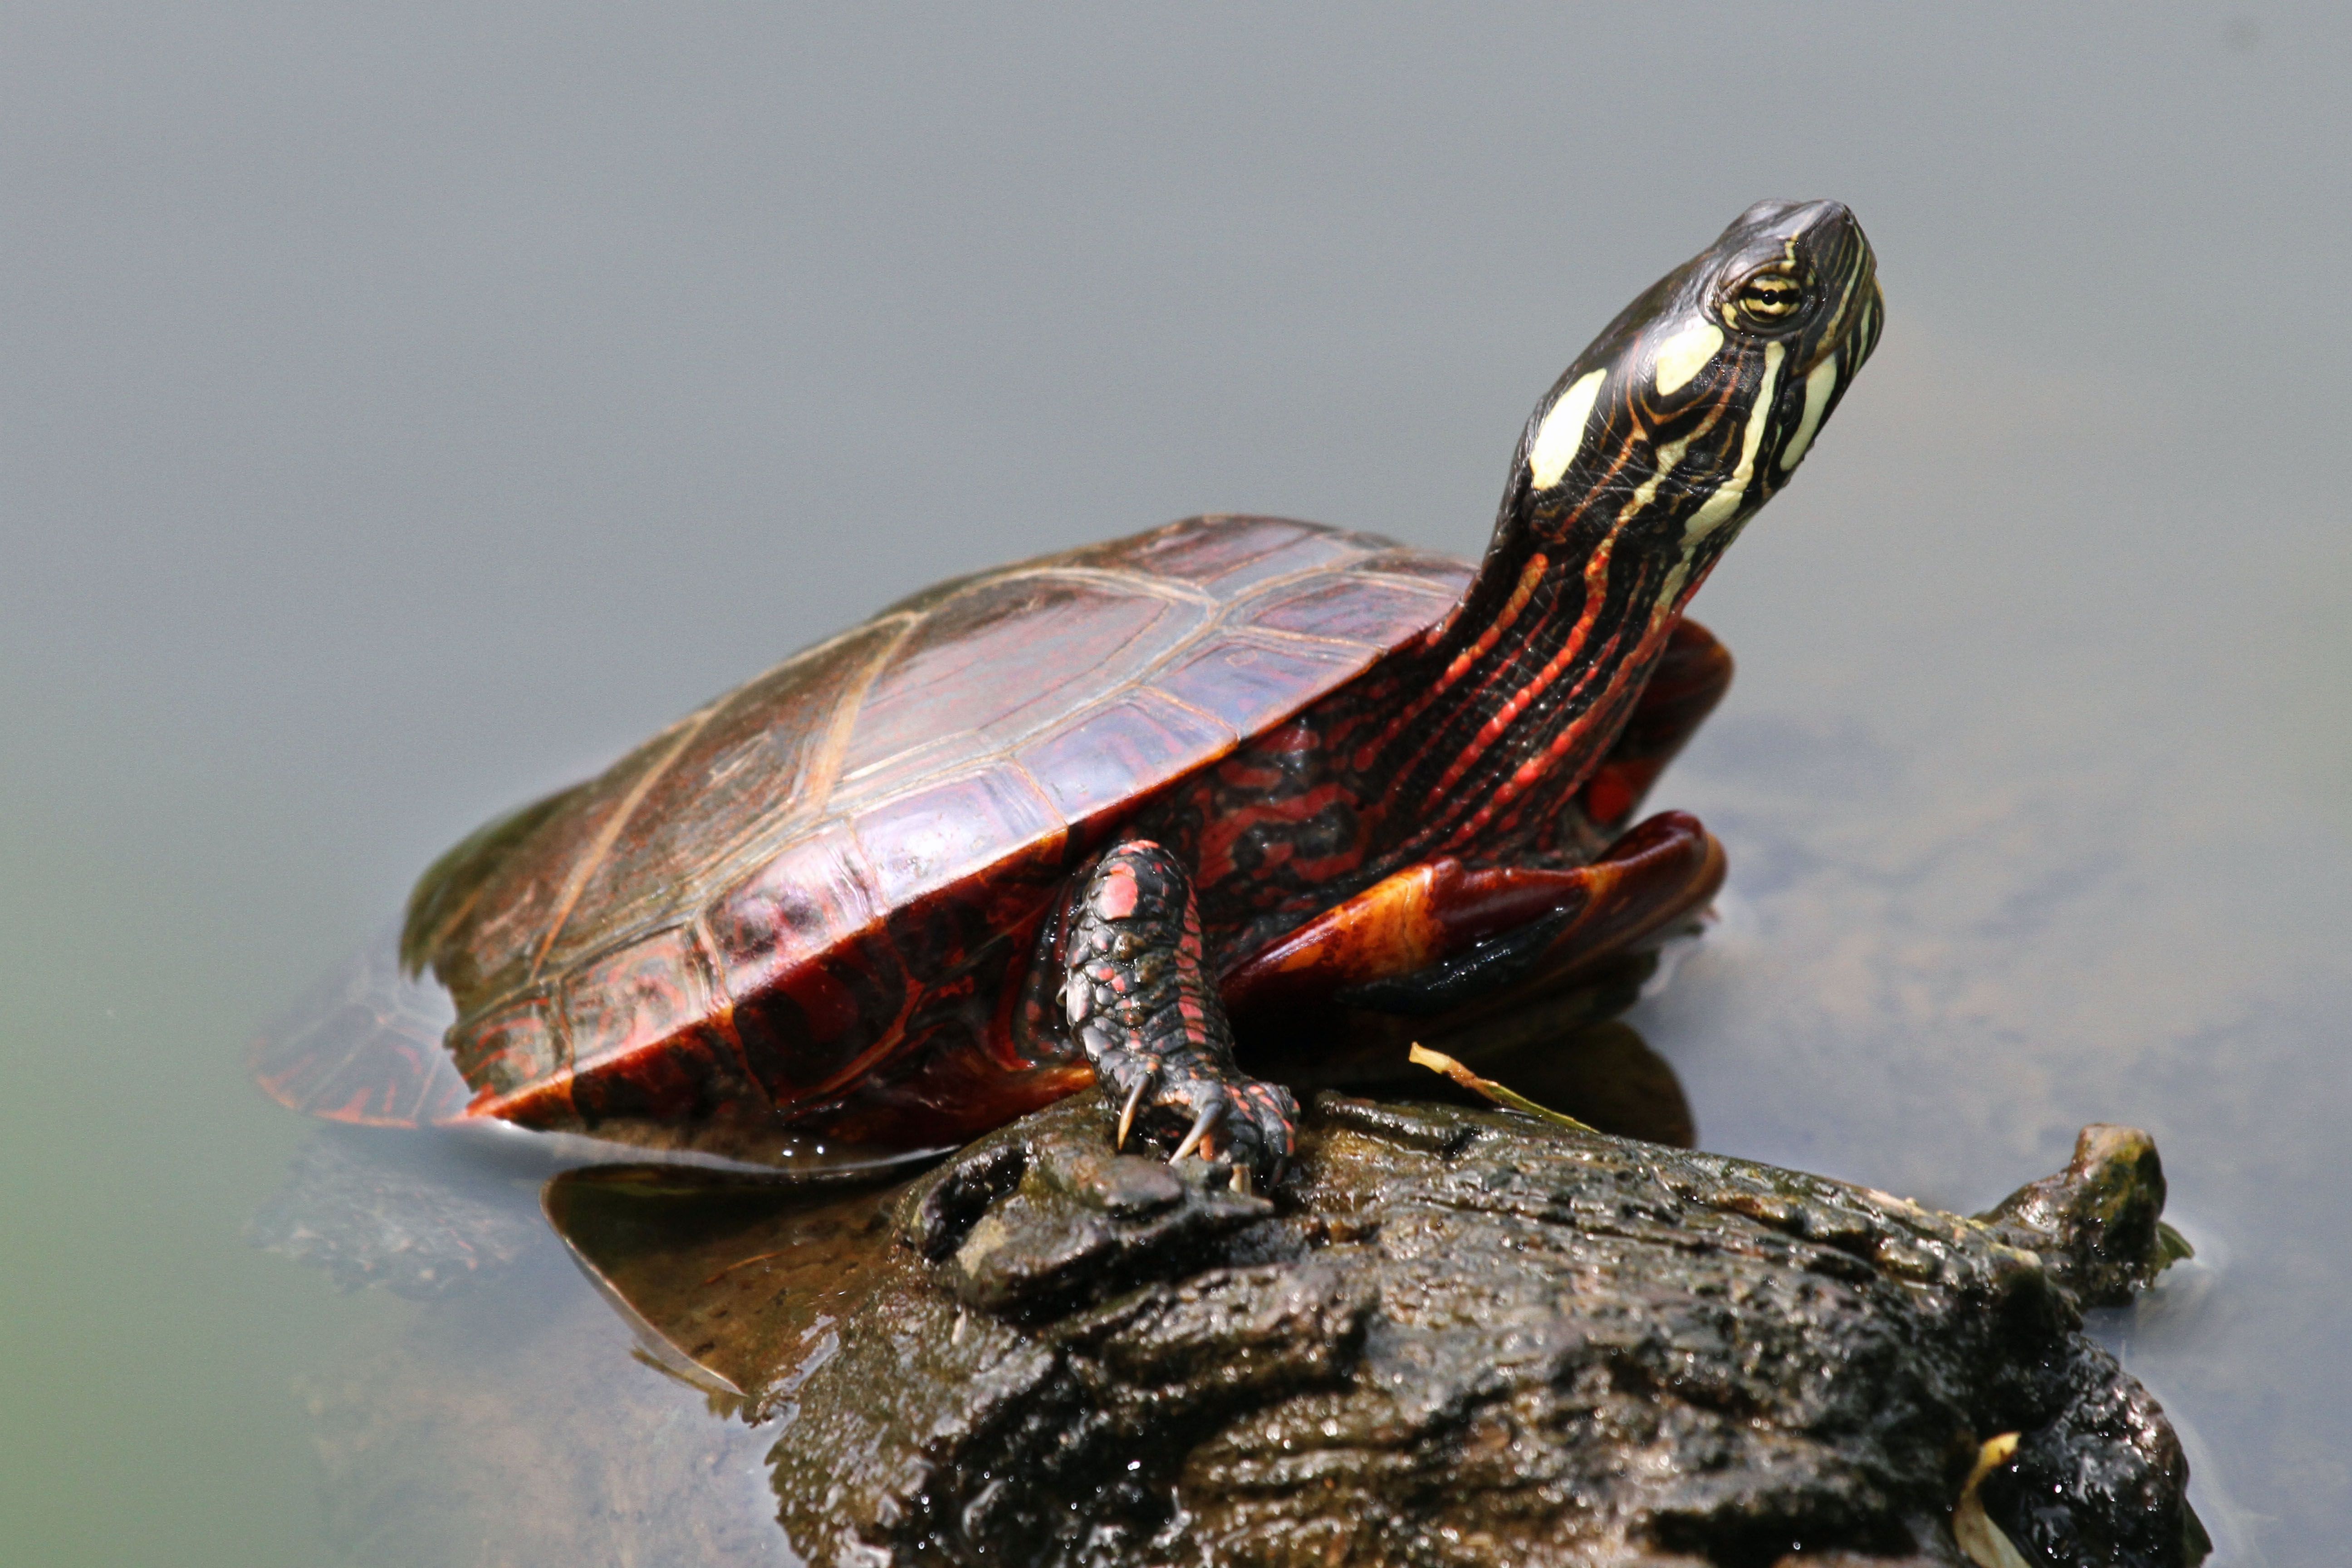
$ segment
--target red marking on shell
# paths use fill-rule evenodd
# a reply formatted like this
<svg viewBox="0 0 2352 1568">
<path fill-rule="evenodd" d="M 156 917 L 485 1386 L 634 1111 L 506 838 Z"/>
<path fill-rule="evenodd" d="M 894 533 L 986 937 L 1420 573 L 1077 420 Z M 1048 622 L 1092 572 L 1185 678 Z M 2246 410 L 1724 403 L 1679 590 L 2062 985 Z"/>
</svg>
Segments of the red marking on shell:
<svg viewBox="0 0 2352 1568">
<path fill-rule="evenodd" d="M 714 900 L 707 917 L 725 993 L 738 1002 L 757 993 L 786 968 L 822 954 L 882 918 L 873 891 L 875 878 L 851 832 L 837 824 L 790 844 L 744 880 Z"/>
<path fill-rule="evenodd" d="M 525 1126 L 553 1129 L 576 1127 L 579 1120 L 571 1101 L 572 1077 L 567 1071 L 525 1082 L 510 1092 L 502 1093 L 491 1088 L 482 1089 L 469 1103 L 467 1114 L 477 1117 L 492 1116 Z"/>
<path fill-rule="evenodd" d="M 895 1044 L 912 1004 L 904 964 L 887 932 L 876 928 L 857 934 L 833 952 L 788 966 L 772 974 L 760 993 L 736 1001 L 735 1021 L 749 1063 L 772 1100 L 781 1107 L 799 1101 L 842 1076 L 874 1046 Z"/>
<path fill-rule="evenodd" d="M 708 1015 L 712 1008 L 709 984 L 689 934 L 675 929 L 659 932 L 581 967 L 563 986 L 565 1021 L 575 1072 L 585 1071 L 607 1058 L 629 1055 L 661 1042 Z"/>
<path fill-rule="evenodd" d="M 572 1108 L 589 1125 L 613 1117 L 674 1125 L 724 1120 L 767 1119 L 767 1096 L 747 1084 L 730 1047 L 707 1027 L 690 1027 L 675 1036 L 620 1052 L 575 1069 L 572 1081 Z"/>
<path fill-rule="evenodd" d="M 1097 881 L 1094 900 L 1095 911 L 1105 919 L 1124 919 L 1133 915 L 1139 900 L 1139 889 L 1134 872 L 1127 866 L 1115 866 Z"/>
<path fill-rule="evenodd" d="M 459 1071 L 478 1092 L 506 1093 L 569 1068 L 571 1054 L 548 1010 L 548 998 L 542 994 L 530 994 L 517 1002 L 460 1026 L 451 1037 Z"/>
<path fill-rule="evenodd" d="M 768 1120 L 773 1107 L 743 1047 L 733 1010 L 715 991 L 712 956 L 696 930 L 671 928 L 595 960 L 572 973 L 562 987 L 565 1035 L 571 1052 L 571 1108 L 587 1121 L 620 1117 L 672 1124 L 724 1120 Z"/>
</svg>

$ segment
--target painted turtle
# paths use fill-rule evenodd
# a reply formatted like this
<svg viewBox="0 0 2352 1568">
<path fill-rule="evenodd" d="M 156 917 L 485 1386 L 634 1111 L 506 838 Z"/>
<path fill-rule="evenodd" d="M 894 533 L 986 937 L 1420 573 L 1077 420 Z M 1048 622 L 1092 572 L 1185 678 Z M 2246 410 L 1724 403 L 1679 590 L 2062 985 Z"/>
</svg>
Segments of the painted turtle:
<svg viewBox="0 0 2352 1568">
<path fill-rule="evenodd" d="M 1504 987 L 1575 975 L 1685 922 L 1721 882 L 1722 851 L 1694 818 L 1670 812 L 1626 829 L 1641 795 L 1728 683 L 1729 656 L 1681 611 L 1744 523 L 1788 479 L 1878 337 L 1883 306 L 1863 231 L 1840 204 L 1763 202 L 1624 310 L 1538 403 L 1515 451 L 1493 541 L 1477 567 L 1365 534 L 1265 517 L 1212 516 L 941 584 L 803 652 L 667 729 L 599 776 L 486 826 L 432 866 L 413 893 L 399 946 L 409 984 L 443 987 L 456 1016 L 437 1042 L 378 1007 L 373 1027 L 298 1028 L 260 1048 L 257 1079 L 289 1106 L 353 1122 L 483 1120 L 679 1142 L 771 1128 L 897 1147 L 958 1142 L 1097 1080 L 1146 1135 L 1261 1176 L 1291 1149 L 1296 1101 L 1237 1070 L 1232 1047 L 1341 999 L 1391 1011 L 1439 1013 Z"/>
</svg>

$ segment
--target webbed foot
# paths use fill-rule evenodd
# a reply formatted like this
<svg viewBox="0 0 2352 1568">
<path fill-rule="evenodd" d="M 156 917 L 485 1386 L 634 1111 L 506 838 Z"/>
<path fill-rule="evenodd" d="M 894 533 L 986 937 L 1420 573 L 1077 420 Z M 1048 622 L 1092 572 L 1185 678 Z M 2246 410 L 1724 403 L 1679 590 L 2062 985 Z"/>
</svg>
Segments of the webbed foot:
<svg viewBox="0 0 2352 1568">
<path fill-rule="evenodd" d="M 1097 865 L 1075 907 L 1066 951 L 1062 997 L 1067 1024 L 1092 1062 L 1108 1103 L 1118 1108 L 1117 1144 L 1123 1149 L 1132 1135 L 1171 1148 L 1171 1161 L 1193 1156 L 1231 1166 L 1244 1189 L 1276 1180 L 1295 1146 L 1298 1108 L 1288 1089 L 1245 1077 L 1235 1064 L 1231 1030 L 1216 990 L 1204 970 L 1199 922 L 1189 878 L 1176 858 L 1158 844 L 1139 838 L 1117 846 Z"/>
</svg>

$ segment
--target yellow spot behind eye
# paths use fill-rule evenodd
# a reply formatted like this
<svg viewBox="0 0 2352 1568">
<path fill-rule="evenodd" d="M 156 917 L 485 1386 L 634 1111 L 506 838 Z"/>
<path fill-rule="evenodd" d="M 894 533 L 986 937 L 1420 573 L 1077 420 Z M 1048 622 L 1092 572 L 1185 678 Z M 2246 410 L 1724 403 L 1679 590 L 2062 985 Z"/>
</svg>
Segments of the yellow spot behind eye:
<svg viewBox="0 0 2352 1568">
<path fill-rule="evenodd" d="M 1723 331 L 1712 322 L 1701 321 L 1685 328 L 1658 345 L 1654 360 L 1656 391 L 1661 395 L 1670 395 L 1690 382 L 1708 363 L 1724 344 Z"/>
<path fill-rule="evenodd" d="M 1566 390 L 1545 416 L 1529 448 L 1528 459 L 1532 484 L 1540 490 L 1557 483 L 1572 462 L 1582 442 L 1585 427 L 1606 371 L 1604 366 L 1581 376 Z"/>
<path fill-rule="evenodd" d="M 1805 399 L 1798 427 L 1783 447 L 1778 460 L 1780 468 L 1784 473 L 1792 469 L 1805 455 L 1824 415 L 1829 397 L 1838 382 L 1837 356 L 1827 357 L 1806 376 Z"/>
</svg>

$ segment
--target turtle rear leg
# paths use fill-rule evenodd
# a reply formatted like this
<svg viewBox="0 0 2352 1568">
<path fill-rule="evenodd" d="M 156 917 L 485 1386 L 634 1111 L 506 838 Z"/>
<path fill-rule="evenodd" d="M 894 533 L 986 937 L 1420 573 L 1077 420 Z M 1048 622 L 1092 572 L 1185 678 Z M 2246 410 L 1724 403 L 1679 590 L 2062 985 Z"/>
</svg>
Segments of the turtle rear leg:
<svg viewBox="0 0 2352 1568">
<path fill-rule="evenodd" d="M 1172 1160 L 1193 1152 L 1234 1165 L 1237 1185 L 1274 1176 L 1294 1148 L 1298 1107 L 1288 1090 L 1243 1076 L 1235 1063 L 1232 1030 L 1213 981 L 1204 969 L 1200 921 L 1191 878 L 1179 860 L 1156 842 L 1134 838 L 1117 845 L 1098 861 L 1071 908 L 1060 988 L 1064 1016 L 1119 1116 L 1117 1141 L 1122 1147 L 1132 1133 L 1173 1144 Z"/>
<path fill-rule="evenodd" d="M 1234 1011 L 1252 1016 L 1320 1005 L 1336 999 L 1383 1011 L 1433 1015 L 1486 999 L 1536 977 L 1562 984 L 1612 958 L 1654 945 L 1694 917 L 1720 887 L 1726 868 L 1722 848 L 1694 816 L 1671 811 L 1650 818 L 1615 841 L 1592 863 L 1568 870 L 1536 868 L 1468 868 L 1448 858 L 1410 867 L 1337 906 L 1255 954 L 1224 977 L 1223 995 Z"/>
<path fill-rule="evenodd" d="M 1430 1013 L 1501 991 L 1537 973 L 1570 979 L 1614 955 L 1638 951 L 1686 923 L 1718 890 L 1726 868 L 1722 848 L 1693 816 L 1671 811 L 1626 828 L 1652 784 L 1727 693 L 1735 669 L 1728 651 L 1704 626 L 1679 620 L 1620 735 L 1525 864 L 1475 871 L 1448 858 L 1408 867 L 1255 952 L 1223 977 L 1223 994 L 1237 1014 L 1322 1005 L 1345 990 L 1374 985 L 1391 995 L 1362 999 L 1377 1009 Z"/>
</svg>

